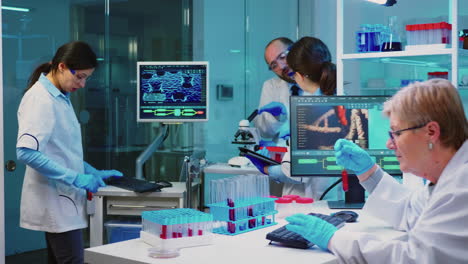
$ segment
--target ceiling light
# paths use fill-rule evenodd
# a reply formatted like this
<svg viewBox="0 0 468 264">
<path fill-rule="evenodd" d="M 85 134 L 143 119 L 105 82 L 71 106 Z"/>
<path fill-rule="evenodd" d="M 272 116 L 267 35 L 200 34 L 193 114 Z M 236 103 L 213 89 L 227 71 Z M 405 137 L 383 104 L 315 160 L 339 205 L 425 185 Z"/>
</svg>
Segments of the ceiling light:
<svg viewBox="0 0 468 264">
<path fill-rule="evenodd" d="M 1 6 L 1 9 L 6 10 L 14 11 L 23 12 L 28 12 L 31 10 L 28 8 L 13 7 L 11 6 Z"/>
</svg>

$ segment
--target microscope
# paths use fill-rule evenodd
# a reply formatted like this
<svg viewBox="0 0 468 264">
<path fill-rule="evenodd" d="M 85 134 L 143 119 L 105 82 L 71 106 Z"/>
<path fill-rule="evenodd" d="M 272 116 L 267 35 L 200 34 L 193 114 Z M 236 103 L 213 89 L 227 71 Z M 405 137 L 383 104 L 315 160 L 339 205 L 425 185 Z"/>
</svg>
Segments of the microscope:
<svg viewBox="0 0 468 264">
<path fill-rule="evenodd" d="M 256 117 L 258 110 L 257 112 L 257 108 L 246 120 L 240 120 L 238 128 L 234 136 L 234 140 L 230 143 L 240 145 L 251 150 L 255 151 L 255 146 L 259 144 L 260 140 L 260 137 L 256 128 L 254 127 L 250 127 L 250 122 Z M 228 161 L 228 165 L 235 167 L 244 167 L 250 165 L 250 160 L 245 157 L 241 156 L 237 156 L 232 158 Z"/>
</svg>

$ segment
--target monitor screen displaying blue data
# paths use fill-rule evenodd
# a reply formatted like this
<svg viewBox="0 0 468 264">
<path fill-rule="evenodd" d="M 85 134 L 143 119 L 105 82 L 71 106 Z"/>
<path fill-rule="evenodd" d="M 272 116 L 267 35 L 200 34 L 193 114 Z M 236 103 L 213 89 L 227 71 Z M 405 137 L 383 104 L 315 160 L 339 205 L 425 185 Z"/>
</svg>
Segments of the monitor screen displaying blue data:
<svg viewBox="0 0 468 264">
<path fill-rule="evenodd" d="M 383 104 L 388 98 L 384 96 L 301 96 L 291 98 L 291 176 L 340 176 L 343 168 L 336 165 L 333 147 L 336 141 L 341 138 L 352 141 L 368 152 L 373 159 L 387 172 L 394 175 L 401 174 L 398 161 L 394 155 L 394 151 L 386 148 L 390 127 L 388 119 L 382 114 Z"/>
<path fill-rule="evenodd" d="M 137 67 L 138 83 L 137 88 L 138 92 L 137 101 L 138 113 L 137 120 L 140 122 L 183 122 L 204 121 L 208 120 L 208 62 L 138 62 Z"/>
</svg>

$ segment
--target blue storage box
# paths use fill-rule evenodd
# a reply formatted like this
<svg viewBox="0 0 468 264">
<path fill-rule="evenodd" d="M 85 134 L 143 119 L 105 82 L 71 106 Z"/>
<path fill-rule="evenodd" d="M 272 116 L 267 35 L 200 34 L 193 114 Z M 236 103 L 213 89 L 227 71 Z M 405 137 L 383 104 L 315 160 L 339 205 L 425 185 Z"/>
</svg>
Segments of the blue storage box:
<svg viewBox="0 0 468 264">
<path fill-rule="evenodd" d="M 141 222 L 131 221 L 121 221 L 113 220 L 105 223 L 104 226 L 106 227 L 107 235 L 107 239 L 108 243 L 112 243 L 124 241 L 132 239 L 139 238 L 140 236 L 140 231 L 142 230 L 142 226 Z"/>
</svg>

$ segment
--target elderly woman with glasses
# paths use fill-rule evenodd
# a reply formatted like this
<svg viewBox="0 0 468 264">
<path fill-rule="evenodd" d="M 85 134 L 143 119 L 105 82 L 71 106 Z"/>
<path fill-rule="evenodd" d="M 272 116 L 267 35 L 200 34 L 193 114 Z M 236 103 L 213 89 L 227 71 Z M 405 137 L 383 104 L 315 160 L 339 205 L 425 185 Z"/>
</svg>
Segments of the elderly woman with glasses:
<svg viewBox="0 0 468 264">
<path fill-rule="evenodd" d="M 389 117 L 391 126 L 390 137 L 387 142 L 387 148 L 394 150 L 403 172 L 410 172 L 431 182 L 418 191 L 409 191 L 381 169 L 366 152 L 351 142 L 340 139 L 335 143 L 335 153 L 338 164 L 356 172 L 360 182 L 370 194 L 364 209 L 373 215 L 392 225 L 395 229 L 407 232 L 407 240 L 381 240 L 371 234 L 351 232 L 340 230 L 318 218 L 307 215 L 294 215 L 286 219 L 291 223 L 286 228 L 300 234 L 323 249 L 331 251 L 343 263 L 468 263 L 468 246 L 468 208 L 466 204 L 468 200 L 468 123 L 458 91 L 449 81 L 441 79 L 433 79 L 428 81 L 412 84 L 396 93 L 384 106 L 384 114 Z"/>
</svg>

